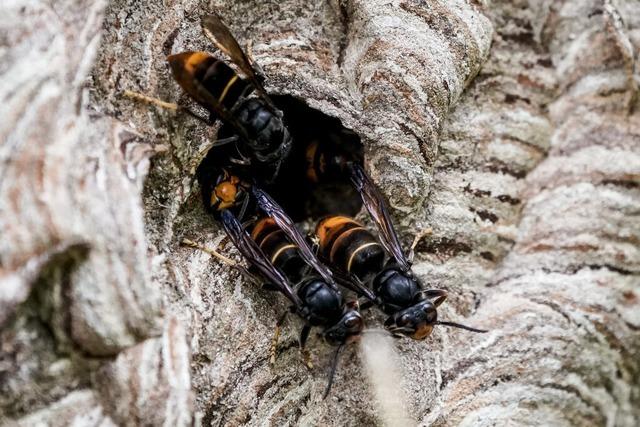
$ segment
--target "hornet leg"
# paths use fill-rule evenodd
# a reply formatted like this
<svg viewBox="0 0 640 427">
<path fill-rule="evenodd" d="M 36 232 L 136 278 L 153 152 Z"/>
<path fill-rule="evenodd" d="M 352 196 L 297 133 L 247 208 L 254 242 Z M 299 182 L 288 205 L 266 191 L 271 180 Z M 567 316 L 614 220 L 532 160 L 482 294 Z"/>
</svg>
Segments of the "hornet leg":
<svg viewBox="0 0 640 427">
<path fill-rule="evenodd" d="M 130 98 L 166 109 L 171 110 L 177 112 L 185 113 L 207 124 L 207 125 L 211 125 L 213 123 L 207 118 L 203 117 L 187 108 L 183 106 L 179 105 L 175 103 L 171 103 L 152 97 L 136 92 L 135 92 L 126 89 L 123 93 L 124 96 Z"/>
<path fill-rule="evenodd" d="M 409 262 L 412 263 L 415 255 L 415 249 L 421 240 L 426 236 L 431 234 L 432 230 L 429 226 L 429 228 L 424 229 L 415 235 L 414 238 L 412 245 L 411 245 L 408 257 Z"/>
<path fill-rule="evenodd" d="M 302 330 L 299 341 L 300 347 L 300 351 L 302 355 L 305 366 L 309 369 L 313 369 L 313 365 L 310 359 L 310 353 L 306 348 L 306 344 L 309 334 L 311 330 L 311 326 L 305 325 Z"/>
<path fill-rule="evenodd" d="M 231 259 L 220 253 L 214 249 L 199 244 L 191 240 L 185 238 L 181 241 L 181 245 L 206 252 L 224 263 L 232 267 L 241 273 L 246 278 L 251 282 L 258 285 L 261 285 L 261 282 L 255 275 L 248 271 L 248 269 Z"/>
<path fill-rule="evenodd" d="M 272 366 L 275 364 L 277 353 L 277 346 L 282 326 L 287 317 L 288 311 L 285 311 L 281 317 L 277 321 L 273 337 L 271 342 L 270 351 L 270 363 Z"/>
</svg>

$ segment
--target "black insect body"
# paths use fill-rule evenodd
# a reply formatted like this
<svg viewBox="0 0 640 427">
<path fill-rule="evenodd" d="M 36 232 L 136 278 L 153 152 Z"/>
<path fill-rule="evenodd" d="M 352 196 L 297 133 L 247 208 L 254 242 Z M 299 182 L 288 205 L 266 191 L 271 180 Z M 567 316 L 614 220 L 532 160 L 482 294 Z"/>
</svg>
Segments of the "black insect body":
<svg viewBox="0 0 640 427">
<path fill-rule="evenodd" d="M 354 136 L 341 135 L 351 133 L 342 129 L 342 134 L 330 133 L 323 135 L 323 138 L 314 138 L 307 141 L 304 145 L 304 151 L 306 175 L 308 181 L 313 184 L 333 182 L 348 180 L 349 176 L 349 165 L 353 163 L 361 164 L 363 160 L 363 154 L 359 147 L 353 147 L 346 143 Z"/>
<path fill-rule="evenodd" d="M 307 309 L 305 319 L 310 326 L 324 327 L 323 336 L 326 342 L 334 346 L 338 346 L 348 343 L 357 338 L 362 331 L 364 324 L 355 304 L 346 304 L 341 293 L 320 279 L 316 278 L 309 278 L 300 283 L 297 294 Z M 303 335 L 304 328 L 301 342 L 306 341 L 307 334 Z"/>
<path fill-rule="evenodd" d="M 298 123 L 291 123 L 291 130 L 296 140 L 289 161 L 283 169 L 281 185 L 269 189 L 269 193 L 283 206 L 291 217 L 297 220 L 308 218 L 316 219 L 333 212 L 346 212 L 354 215 L 361 207 L 360 198 L 351 185 L 349 179 L 349 173 L 346 165 L 353 162 L 363 163 L 363 152 L 359 138 L 351 131 L 336 126 L 336 121 L 327 121 L 326 131 L 322 128 L 313 133 L 299 130 Z M 292 117 L 291 113 L 287 110 L 287 117 Z"/>
<path fill-rule="evenodd" d="M 320 221 L 316 226 L 315 235 L 319 244 L 319 256 L 338 271 L 343 279 L 342 283 L 381 308 L 389 317 L 384 326 L 393 333 L 417 339 L 423 339 L 430 334 L 433 325 L 437 318 L 436 308 L 444 299 L 445 291 L 437 290 L 428 291 L 434 296 L 441 296 L 439 300 L 431 302 L 426 296 L 421 286 L 409 270 L 404 272 L 395 261 L 386 262 L 386 253 L 383 246 L 369 230 L 351 218 L 340 216 L 330 216 Z"/>
<path fill-rule="evenodd" d="M 225 153 L 217 153 L 217 157 L 224 162 L 230 161 L 236 165 L 245 167 L 248 175 L 260 182 L 268 184 L 274 180 L 282 164 L 291 150 L 292 140 L 282 118 L 282 112 L 277 109 L 262 85 L 263 75 L 253 65 L 232 34 L 217 15 L 213 14 L 202 17 L 202 25 L 205 35 L 236 64 L 246 77 L 242 78 L 225 63 L 206 52 L 186 52 L 169 56 L 168 61 L 175 79 L 186 92 L 210 112 L 211 120 L 221 119 L 228 128 L 230 135 L 214 144 L 213 148 L 222 145 L 231 144 L 231 148 Z M 248 97 L 254 91 L 258 93 L 256 97 Z M 227 159 L 220 154 L 231 155 Z"/>
<path fill-rule="evenodd" d="M 308 355 L 305 349 L 306 342 L 312 327 L 322 327 L 322 335 L 326 342 L 337 347 L 333 361 L 330 379 L 325 395 L 329 392 L 335 371 L 338 355 L 344 345 L 358 338 L 364 327 L 364 322 L 358 310 L 357 302 L 346 303 L 338 287 L 329 275 L 329 280 L 317 275 L 309 275 L 309 268 L 302 268 L 299 261 L 295 261 L 296 269 L 284 269 L 289 272 L 289 278 L 274 265 L 290 244 L 285 239 L 285 234 L 280 235 L 271 227 L 274 223 L 268 220 L 255 226 L 254 235 L 260 240 L 260 244 L 250 236 L 236 217 L 228 209 L 221 212 L 221 220 L 226 233 L 243 256 L 252 266 L 246 273 L 253 276 L 256 272 L 264 279 L 267 289 L 275 289 L 287 297 L 292 304 L 291 310 L 304 320 L 305 324 L 300 335 L 300 346 L 308 366 Z M 286 312 L 278 322 L 272 350 L 272 361 L 275 357 L 275 348 L 280 327 L 286 316 Z M 296 285 L 292 286 L 292 279 L 299 279 Z M 273 241 L 267 244 L 270 234 Z M 286 215 L 281 210 L 278 215 Z M 277 241 L 282 238 L 282 242 Z"/>
<path fill-rule="evenodd" d="M 283 120 L 283 115 L 267 94 L 263 86 L 264 76 L 257 66 L 247 56 L 229 30 L 216 14 L 203 16 L 201 23 L 204 33 L 220 51 L 226 54 L 242 73 L 242 77 L 224 61 L 206 52 L 186 52 L 170 55 L 167 59 L 174 78 L 186 93 L 209 112 L 209 118 L 205 118 L 185 107 L 169 103 L 137 93 L 124 91 L 130 97 L 162 107 L 184 112 L 210 125 L 219 119 L 223 123 L 218 140 L 212 143 L 205 158 L 198 167 L 197 174 L 207 209 L 218 215 L 222 209 L 233 209 L 244 213 L 248 205 L 246 188 L 255 181 L 268 186 L 276 179 L 285 160 L 289 157 L 292 146 L 292 138 Z"/>
<path fill-rule="evenodd" d="M 380 242 L 389 256 L 389 260 L 382 267 L 379 263 L 375 269 L 368 272 L 343 270 L 356 290 L 360 290 L 362 295 L 371 298 L 370 293 L 361 291 L 365 288 L 373 291 L 374 297 L 371 301 L 379 306 L 389 316 L 385 322 L 385 328 L 397 336 L 407 336 L 421 341 L 431 334 L 434 325 L 452 326 L 475 332 L 488 332 L 453 322 L 438 321 L 437 309 L 447 297 L 447 292 L 440 289 L 425 289 L 412 272 L 413 246 L 408 257 L 403 250 L 397 234 L 391 221 L 386 201 L 360 165 L 350 164 L 351 178 L 354 185 L 362 197 L 363 203 L 377 226 L 379 233 Z M 376 252 L 373 256 L 378 260 L 380 255 Z M 372 243 L 373 237 L 369 236 L 367 241 Z M 344 252 L 350 257 L 356 254 Z M 339 244 L 339 237 L 334 244 Z"/>
<path fill-rule="evenodd" d="M 344 304 L 343 297 L 334 282 L 327 283 L 324 279 L 309 275 L 310 270 L 308 265 L 298 251 L 298 247 L 290 242 L 287 235 L 272 218 L 262 217 L 255 225 L 251 234 L 252 239 L 276 268 L 282 272 L 289 282 L 299 283 L 298 295 L 305 305 L 310 308 L 308 320 L 311 326 L 320 326 L 334 323 L 335 319 L 341 317 L 344 311 Z M 325 334 L 325 339 L 333 345 L 337 345 L 344 342 L 346 338 L 343 334 L 349 332 L 339 327 L 335 329 L 329 329 Z"/>
<path fill-rule="evenodd" d="M 316 228 L 315 237 L 318 242 L 318 252 L 321 259 L 328 263 L 336 273 L 335 277 L 340 283 L 368 300 L 362 308 L 375 304 L 389 316 L 385 322 L 385 328 L 397 336 L 422 340 L 431 334 L 434 325 L 452 326 L 475 332 L 487 332 L 456 323 L 438 320 L 437 309 L 447 297 L 447 292 L 440 289 L 425 289 L 411 270 L 412 253 L 408 258 L 402 249 L 389 215 L 386 203 L 382 195 L 359 165 L 352 163 L 349 167 L 353 183 L 379 230 L 379 240 L 363 226 L 351 218 L 340 216 L 333 216 L 325 218 L 319 222 Z M 310 265 L 324 266 L 313 251 L 299 251 Z M 304 240 L 291 231 L 292 227 L 282 227 L 293 243 L 302 244 Z M 269 196 L 257 194 L 254 189 L 254 194 L 260 206 L 260 199 Z M 274 216 L 279 225 L 284 225 L 286 219 L 280 221 Z"/>
<path fill-rule="evenodd" d="M 319 255 L 337 270 L 352 274 L 362 279 L 369 276 L 373 272 L 382 271 L 385 259 L 385 251 L 373 234 L 361 224 L 347 216 L 336 215 L 323 218 L 317 223 L 314 234 L 318 242 Z"/>
</svg>

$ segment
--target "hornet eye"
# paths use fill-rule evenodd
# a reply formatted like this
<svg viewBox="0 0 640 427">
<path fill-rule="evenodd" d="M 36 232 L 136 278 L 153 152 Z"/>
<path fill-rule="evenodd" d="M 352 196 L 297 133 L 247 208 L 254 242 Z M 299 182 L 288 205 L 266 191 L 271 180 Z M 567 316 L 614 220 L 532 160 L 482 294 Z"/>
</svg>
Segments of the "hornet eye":
<svg viewBox="0 0 640 427">
<path fill-rule="evenodd" d="M 411 316 L 408 314 L 403 314 L 398 321 L 398 325 L 401 326 L 403 326 L 409 323 Z"/>
<path fill-rule="evenodd" d="M 359 319 L 355 317 L 354 317 L 347 319 L 345 322 L 345 326 L 348 328 L 352 328 L 359 325 Z"/>
</svg>

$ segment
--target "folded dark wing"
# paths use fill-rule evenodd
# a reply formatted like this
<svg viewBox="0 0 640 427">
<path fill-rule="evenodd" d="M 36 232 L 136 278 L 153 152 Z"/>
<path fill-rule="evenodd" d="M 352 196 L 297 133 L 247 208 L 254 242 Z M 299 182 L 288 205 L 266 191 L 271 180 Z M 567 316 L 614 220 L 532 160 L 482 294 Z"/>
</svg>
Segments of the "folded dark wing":
<svg viewBox="0 0 640 427">
<path fill-rule="evenodd" d="M 202 17 L 201 22 L 204 33 L 214 45 L 228 56 L 240 69 L 250 81 L 257 91 L 260 97 L 264 99 L 271 109 L 275 112 L 277 109 L 267 94 L 258 76 L 258 74 L 243 50 L 240 46 L 235 38 L 217 14 L 210 14 Z"/>
<path fill-rule="evenodd" d="M 221 215 L 221 220 L 224 228 L 228 236 L 239 251 L 247 261 L 260 271 L 260 272 L 271 284 L 275 286 L 298 308 L 302 307 L 302 302 L 289 285 L 285 277 L 270 262 L 258 245 L 255 243 L 244 229 L 238 219 L 228 210 L 224 210 Z"/>
<path fill-rule="evenodd" d="M 332 270 L 337 283 L 346 288 L 354 292 L 359 296 L 367 298 L 369 301 L 376 302 L 376 297 L 372 290 L 367 287 L 359 278 L 352 274 L 341 271 Z"/>
<path fill-rule="evenodd" d="M 387 251 L 395 260 L 400 267 L 406 270 L 410 269 L 411 265 L 406 256 L 402 248 L 396 231 L 390 218 L 388 206 L 383 196 L 360 165 L 356 164 L 350 165 L 351 173 L 351 179 L 356 189 L 362 197 L 363 203 L 377 226 L 380 236 L 381 242 Z"/>
<path fill-rule="evenodd" d="M 276 223 L 287 235 L 290 241 L 298 247 L 299 252 L 303 258 L 325 281 L 328 284 L 335 289 L 339 290 L 331 271 L 317 257 L 311 249 L 307 241 L 299 231 L 294 223 L 291 219 L 284 211 L 270 196 L 260 189 L 253 185 L 252 191 L 258 207 L 268 216 L 273 219 Z"/>
</svg>

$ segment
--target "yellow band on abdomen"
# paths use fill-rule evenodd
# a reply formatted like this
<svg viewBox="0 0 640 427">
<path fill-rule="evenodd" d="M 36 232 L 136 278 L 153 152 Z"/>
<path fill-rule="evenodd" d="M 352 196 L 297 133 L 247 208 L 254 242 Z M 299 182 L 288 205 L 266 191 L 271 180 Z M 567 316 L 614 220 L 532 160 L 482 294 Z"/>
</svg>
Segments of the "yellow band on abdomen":
<svg viewBox="0 0 640 427">
<path fill-rule="evenodd" d="M 227 94 L 231 87 L 235 82 L 238 78 L 238 76 L 236 73 L 229 81 L 222 92 L 218 100 L 219 103 L 222 103 Z"/>
<path fill-rule="evenodd" d="M 354 250 L 349 259 L 347 266 L 347 272 L 351 273 L 350 272 L 353 260 L 357 253 L 362 250 L 373 245 L 379 245 L 379 243 L 375 242 L 370 242 L 361 245 L 355 250 Z"/>
<path fill-rule="evenodd" d="M 288 244 L 283 246 L 279 249 L 276 252 L 272 257 L 271 259 L 271 263 L 274 264 L 279 255 L 284 251 L 291 248 L 296 248 L 296 245 L 292 244 Z"/>
</svg>

